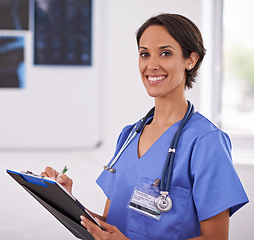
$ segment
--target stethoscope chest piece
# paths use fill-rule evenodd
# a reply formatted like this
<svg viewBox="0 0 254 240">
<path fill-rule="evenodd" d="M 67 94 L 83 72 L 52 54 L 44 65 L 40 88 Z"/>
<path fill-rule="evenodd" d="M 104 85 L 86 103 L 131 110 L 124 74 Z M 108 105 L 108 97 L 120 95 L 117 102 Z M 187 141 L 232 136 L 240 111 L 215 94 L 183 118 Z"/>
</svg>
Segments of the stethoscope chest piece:
<svg viewBox="0 0 254 240">
<path fill-rule="evenodd" d="M 156 198 L 155 201 L 155 205 L 157 209 L 161 212 L 168 212 L 172 207 L 172 201 L 170 197 L 168 196 L 167 192 L 161 192 L 161 195 Z"/>
</svg>

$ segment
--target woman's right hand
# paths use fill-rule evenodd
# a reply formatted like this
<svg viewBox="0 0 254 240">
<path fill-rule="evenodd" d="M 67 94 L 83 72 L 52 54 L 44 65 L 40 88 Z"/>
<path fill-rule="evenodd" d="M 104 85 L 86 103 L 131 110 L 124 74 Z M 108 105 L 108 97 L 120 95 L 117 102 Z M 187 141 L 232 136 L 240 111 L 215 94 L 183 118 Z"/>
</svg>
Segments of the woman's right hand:
<svg viewBox="0 0 254 240">
<path fill-rule="evenodd" d="M 59 177 L 57 177 L 59 173 L 60 172 L 58 172 L 54 169 L 50 167 L 46 167 L 44 172 L 41 173 L 41 175 L 47 177 L 52 178 L 56 180 L 58 182 L 71 194 L 72 190 L 72 187 L 73 183 L 72 179 L 68 177 L 68 176 L 64 174 Z"/>
</svg>

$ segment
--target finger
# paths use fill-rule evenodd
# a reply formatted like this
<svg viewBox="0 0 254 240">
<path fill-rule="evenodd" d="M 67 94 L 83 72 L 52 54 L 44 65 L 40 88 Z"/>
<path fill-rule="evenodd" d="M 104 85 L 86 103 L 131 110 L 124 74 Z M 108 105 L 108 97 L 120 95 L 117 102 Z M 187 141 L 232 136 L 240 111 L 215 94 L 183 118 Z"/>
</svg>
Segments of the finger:
<svg viewBox="0 0 254 240">
<path fill-rule="evenodd" d="M 72 187 L 73 183 L 72 179 L 68 177 L 68 176 L 64 174 L 59 177 L 57 177 L 58 173 L 56 172 L 57 173 L 56 178 L 53 178 L 57 180 L 56 181 L 60 184 L 71 194 L 73 193 L 71 193 L 72 191 Z"/>
<path fill-rule="evenodd" d="M 96 221 L 99 223 L 102 228 L 108 232 L 112 232 L 111 233 L 115 231 L 115 226 L 109 224 L 96 218 Z"/>
<path fill-rule="evenodd" d="M 58 172 L 54 169 L 50 167 L 46 167 L 45 169 L 45 173 L 46 173 L 48 177 L 53 178 L 55 179 L 58 174 Z"/>
<path fill-rule="evenodd" d="M 64 174 L 62 175 L 61 176 L 56 178 L 57 182 L 60 182 L 58 183 L 63 184 L 67 186 L 71 186 L 73 181 L 71 181 L 73 180 L 66 175 Z"/>
<path fill-rule="evenodd" d="M 47 173 L 45 172 L 43 172 L 39 175 L 43 176 L 48 177 Z"/>
<path fill-rule="evenodd" d="M 81 220 L 81 224 L 92 234 L 95 239 L 100 238 L 101 235 L 103 231 L 100 227 L 89 220 L 83 216 L 80 216 Z"/>
</svg>

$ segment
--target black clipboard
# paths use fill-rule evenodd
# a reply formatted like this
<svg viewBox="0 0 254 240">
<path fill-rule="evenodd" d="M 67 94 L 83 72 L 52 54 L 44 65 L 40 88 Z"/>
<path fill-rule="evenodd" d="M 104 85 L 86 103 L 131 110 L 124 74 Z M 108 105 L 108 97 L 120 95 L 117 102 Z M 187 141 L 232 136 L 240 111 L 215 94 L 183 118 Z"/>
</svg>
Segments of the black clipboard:
<svg viewBox="0 0 254 240">
<path fill-rule="evenodd" d="M 80 221 L 80 215 L 84 216 L 99 226 L 100 226 L 96 221 L 89 213 L 81 203 L 76 199 L 63 187 L 59 183 L 54 180 L 40 175 L 36 175 L 31 172 L 17 172 L 12 170 L 6 169 L 6 172 L 12 177 L 29 193 L 42 205 L 55 217 L 71 232 L 79 239 L 90 240 L 94 240 L 93 236 L 81 225 Z"/>
</svg>

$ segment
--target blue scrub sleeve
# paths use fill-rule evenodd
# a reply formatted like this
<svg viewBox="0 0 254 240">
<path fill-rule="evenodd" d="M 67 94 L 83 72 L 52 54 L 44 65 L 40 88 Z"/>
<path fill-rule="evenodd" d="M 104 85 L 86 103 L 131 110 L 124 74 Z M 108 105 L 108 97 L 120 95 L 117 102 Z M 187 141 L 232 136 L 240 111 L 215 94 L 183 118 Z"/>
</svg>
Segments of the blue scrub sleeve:
<svg viewBox="0 0 254 240">
<path fill-rule="evenodd" d="M 110 199 L 111 199 L 111 193 L 114 187 L 115 179 L 115 174 L 110 172 L 106 170 L 104 170 L 101 174 L 96 181 L 97 183 L 103 191 L 107 198 Z M 135 125 L 129 125 L 124 128 L 123 129 L 118 138 L 116 146 L 116 149 L 112 159 L 111 160 L 108 164 L 107 166 L 109 166 L 113 160 L 116 155 L 117 154 L 127 138 L 134 126 Z"/>
<path fill-rule="evenodd" d="M 218 214 L 230 208 L 230 216 L 249 201 L 233 165 L 231 155 L 231 145 L 229 137 L 222 131 L 218 130 L 210 133 L 200 139 L 198 139 L 193 150 L 191 161 L 191 174 L 193 178 L 193 197 L 198 215 L 199 221 L 202 221 Z"/>
</svg>

